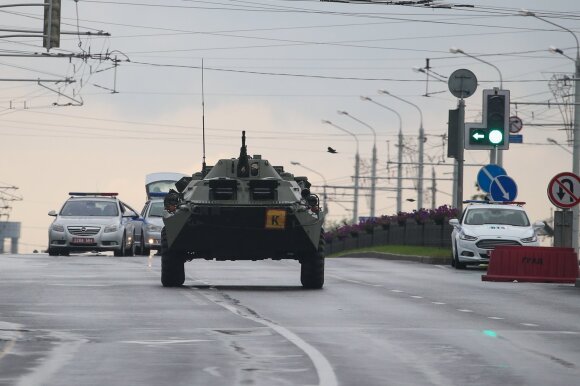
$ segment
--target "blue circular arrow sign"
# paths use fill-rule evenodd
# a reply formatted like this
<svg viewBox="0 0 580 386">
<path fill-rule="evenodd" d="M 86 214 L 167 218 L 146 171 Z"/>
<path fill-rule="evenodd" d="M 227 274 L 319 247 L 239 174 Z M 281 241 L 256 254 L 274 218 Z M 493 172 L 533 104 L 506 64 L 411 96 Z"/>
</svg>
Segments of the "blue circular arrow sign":
<svg viewBox="0 0 580 386">
<path fill-rule="evenodd" d="M 502 201 L 514 201 L 517 196 L 517 185 L 514 180 L 510 177 L 506 175 L 501 175 L 494 178 L 490 185 L 490 190 L 489 192 L 492 200 L 501 202 Z"/>
<path fill-rule="evenodd" d="M 493 180 L 497 177 L 503 175 L 507 175 L 506 171 L 500 166 L 495 164 L 489 164 L 482 167 L 478 173 L 477 178 L 477 182 L 480 189 L 485 192 L 490 192 L 490 187 Z"/>
</svg>

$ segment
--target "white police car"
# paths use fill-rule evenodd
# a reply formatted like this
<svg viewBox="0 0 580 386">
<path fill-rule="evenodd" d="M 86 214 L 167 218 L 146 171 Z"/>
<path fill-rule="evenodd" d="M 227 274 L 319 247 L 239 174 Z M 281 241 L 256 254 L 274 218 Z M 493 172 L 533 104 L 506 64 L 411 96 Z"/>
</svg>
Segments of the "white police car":
<svg viewBox="0 0 580 386">
<path fill-rule="evenodd" d="M 89 193 L 71 192 L 69 198 L 58 213 L 53 210 L 47 213 L 55 218 L 49 229 L 48 235 L 49 241 L 48 252 L 50 256 L 68 255 L 72 252 L 113 251 L 115 256 L 131 256 L 135 254 L 135 231 L 134 222 L 139 216 L 130 206 L 117 199 L 117 193 Z"/>
<path fill-rule="evenodd" d="M 499 246 L 539 246 L 535 230 L 544 227 L 544 222 L 537 222 L 532 225 L 521 203 L 490 203 L 478 201 L 468 201 L 460 219 L 451 219 L 448 223 L 454 227 L 451 237 L 452 247 L 452 265 L 457 269 L 462 269 L 469 265 L 476 265 L 488 263 L 490 251 Z"/>
</svg>

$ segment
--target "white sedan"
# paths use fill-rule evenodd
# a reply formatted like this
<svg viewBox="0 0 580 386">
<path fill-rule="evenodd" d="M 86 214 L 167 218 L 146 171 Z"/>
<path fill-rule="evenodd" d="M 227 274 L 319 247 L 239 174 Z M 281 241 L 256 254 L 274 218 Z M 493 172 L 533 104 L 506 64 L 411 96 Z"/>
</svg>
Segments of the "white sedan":
<svg viewBox="0 0 580 386">
<path fill-rule="evenodd" d="M 539 246 L 536 234 L 536 229 L 544 227 L 544 222 L 537 222 L 532 225 L 523 207 L 515 204 L 499 204 L 475 203 L 466 206 L 460 219 L 451 219 L 448 223 L 454 227 L 452 234 L 452 261 L 451 265 L 457 269 L 462 269 L 469 265 L 488 264 L 490 251 L 497 246 Z"/>
</svg>

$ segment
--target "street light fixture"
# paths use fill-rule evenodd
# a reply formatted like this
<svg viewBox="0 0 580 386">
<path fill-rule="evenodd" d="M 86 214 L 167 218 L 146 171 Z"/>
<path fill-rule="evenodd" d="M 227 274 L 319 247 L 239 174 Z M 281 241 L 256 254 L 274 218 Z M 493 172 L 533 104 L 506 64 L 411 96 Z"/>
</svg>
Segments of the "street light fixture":
<svg viewBox="0 0 580 386">
<path fill-rule="evenodd" d="M 371 130 L 373 134 L 372 164 L 371 167 L 371 194 L 370 213 L 370 217 L 373 218 L 375 217 L 375 209 L 376 187 L 376 166 L 377 162 L 376 151 L 376 132 L 374 128 L 368 124 L 353 116 L 347 112 L 338 110 L 338 114 L 347 116 Z"/>
<path fill-rule="evenodd" d="M 339 126 L 328 120 L 322 120 L 322 123 L 330 125 L 352 136 L 355 140 L 356 145 L 355 164 L 355 171 L 354 180 L 355 180 L 353 204 L 353 223 L 358 223 L 358 206 L 359 184 L 360 167 L 359 146 L 359 142 L 358 138 L 355 134 L 348 130 L 340 126 Z"/>
<path fill-rule="evenodd" d="M 417 208 L 418 210 L 423 208 L 423 190 L 424 156 L 424 146 L 425 138 L 423 124 L 423 114 L 421 109 L 415 104 L 393 94 L 385 90 L 378 90 L 379 95 L 380 94 L 388 95 L 414 107 L 418 110 L 420 117 L 420 122 L 418 142 L 419 146 L 419 162 L 418 173 L 417 192 L 418 196 L 417 201 Z"/>
<path fill-rule="evenodd" d="M 402 167 L 403 145 L 402 122 L 402 118 L 400 114 L 395 110 L 389 107 L 378 102 L 367 96 L 361 96 L 362 101 L 368 101 L 375 104 L 396 114 L 399 120 L 398 146 L 398 150 L 397 181 L 397 213 L 402 211 Z"/>
<path fill-rule="evenodd" d="M 554 26 L 563 30 L 569 33 L 574 37 L 576 44 L 576 59 L 574 60 L 563 53 L 562 50 L 556 49 L 552 52 L 562 54 L 575 62 L 575 74 L 574 78 L 575 86 L 574 109 L 573 145 L 573 150 L 572 154 L 573 162 L 572 169 L 574 174 L 579 175 L 580 169 L 580 110 L 577 105 L 580 101 L 580 42 L 575 32 L 565 27 L 539 16 L 533 12 L 526 10 L 521 10 L 520 14 L 524 16 L 530 16 Z M 573 209 L 572 234 L 572 246 L 576 252 L 578 252 L 579 240 L 579 225 L 580 209 L 577 204 Z"/>
<path fill-rule="evenodd" d="M 323 198 L 324 200 L 323 205 L 323 209 L 324 213 L 328 213 L 327 200 L 326 188 L 328 184 L 327 185 L 327 181 L 324 176 L 320 173 L 304 165 L 299 162 L 294 161 L 290 161 L 291 164 L 296 166 L 300 166 L 305 169 L 320 176 L 324 182 L 323 191 Z"/>
</svg>

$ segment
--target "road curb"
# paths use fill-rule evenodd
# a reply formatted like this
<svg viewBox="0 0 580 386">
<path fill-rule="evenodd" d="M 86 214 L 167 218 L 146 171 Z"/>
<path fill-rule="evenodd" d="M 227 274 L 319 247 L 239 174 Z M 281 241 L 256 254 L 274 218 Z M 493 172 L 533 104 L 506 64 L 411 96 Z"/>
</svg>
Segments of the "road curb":
<svg viewBox="0 0 580 386">
<path fill-rule="evenodd" d="M 353 253 L 349 253 L 339 256 L 335 256 L 334 258 L 354 257 L 375 258 L 385 260 L 412 261 L 427 264 L 437 264 L 448 265 L 451 261 L 451 257 L 438 257 L 426 256 L 406 255 L 394 254 L 390 253 L 372 252 L 357 252 Z"/>
</svg>

